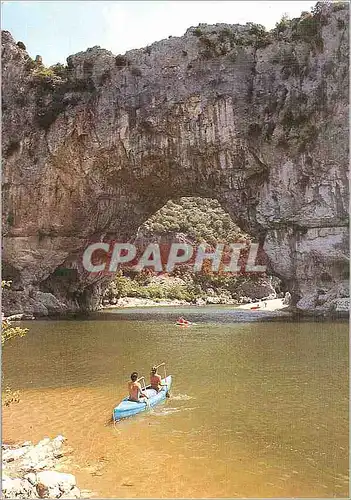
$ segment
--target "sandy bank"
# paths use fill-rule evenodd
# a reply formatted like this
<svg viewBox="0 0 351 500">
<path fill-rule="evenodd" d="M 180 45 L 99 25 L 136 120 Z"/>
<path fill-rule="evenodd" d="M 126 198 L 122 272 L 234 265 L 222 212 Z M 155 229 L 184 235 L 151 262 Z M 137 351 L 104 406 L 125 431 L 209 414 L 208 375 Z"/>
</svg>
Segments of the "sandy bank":
<svg viewBox="0 0 351 500">
<path fill-rule="evenodd" d="M 238 309 L 242 309 L 249 310 L 253 307 L 259 305 L 260 309 L 257 310 L 260 311 L 275 311 L 285 309 L 289 308 L 288 307 L 287 305 L 283 304 L 283 299 L 279 298 L 280 299 L 273 299 L 251 303 L 241 305 L 236 308 Z M 255 310 L 251 311 L 255 313 Z"/>
</svg>

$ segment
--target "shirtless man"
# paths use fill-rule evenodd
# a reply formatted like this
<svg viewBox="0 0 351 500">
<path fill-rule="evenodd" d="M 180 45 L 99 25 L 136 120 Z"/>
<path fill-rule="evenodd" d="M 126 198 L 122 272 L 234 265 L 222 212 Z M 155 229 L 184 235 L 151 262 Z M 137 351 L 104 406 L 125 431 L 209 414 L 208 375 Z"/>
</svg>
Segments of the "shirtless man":
<svg viewBox="0 0 351 500">
<path fill-rule="evenodd" d="M 134 371 L 131 375 L 131 380 L 132 381 L 128 382 L 129 398 L 130 401 L 139 402 L 145 402 L 139 397 L 143 397 L 148 399 L 148 397 L 146 393 L 142 391 L 141 385 L 138 381 L 138 373 Z"/>
<path fill-rule="evenodd" d="M 151 388 L 159 392 L 165 384 L 162 384 L 161 381 L 162 380 L 160 375 L 157 372 L 157 367 L 155 366 L 151 368 L 150 380 Z"/>
</svg>

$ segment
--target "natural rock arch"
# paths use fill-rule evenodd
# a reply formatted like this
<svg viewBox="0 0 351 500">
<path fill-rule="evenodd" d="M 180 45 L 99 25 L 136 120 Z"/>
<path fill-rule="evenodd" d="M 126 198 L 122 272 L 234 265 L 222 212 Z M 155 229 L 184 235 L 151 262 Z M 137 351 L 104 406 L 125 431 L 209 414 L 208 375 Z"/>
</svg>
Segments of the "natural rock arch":
<svg viewBox="0 0 351 500">
<path fill-rule="evenodd" d="M 23 48 L 18 47 L 8 32 L 3 32 L 3 151 L 4 261 L 15 269 L 23 286 L 33 294 L 49 283 L 54 293 L 72 307 L 86 303 L 91 306 L 91 295 L 98 285 L 81 270 L 79 254 L 92 239 L 106 237 L 125 239 L 131 237 L 141 223 L 171 198 L 178 195 L 215 197 L 242 228 L 262 239 L 273 271 L 288 283 L 295 301 L 304 309 L 316 309 L 319 288 L 332 299 L 346 294 L 338 288 L 348 267 L 348 190 L 347 177 L 348 155 L 348 9 L 346 4 L 339 10 L 330 5 L 317 9 L 313 18 L 318 33 L 306 38 L 302 31 L 304 19 L 297 20 L 284 33 L 264 36 L 251 26 L 215 25 L 189 29 L 183 37 L 157 42 L 146 48 L 115 57 L 111 52 L 96 47 L 68 58 L 68 69 L 52 72 L 36 68 Z M 69 279 L 55 276 L 58 267 L 73 267 Z M 319 277 L 327 271 L 331 278 L 327 283 Z"/>
</svg>

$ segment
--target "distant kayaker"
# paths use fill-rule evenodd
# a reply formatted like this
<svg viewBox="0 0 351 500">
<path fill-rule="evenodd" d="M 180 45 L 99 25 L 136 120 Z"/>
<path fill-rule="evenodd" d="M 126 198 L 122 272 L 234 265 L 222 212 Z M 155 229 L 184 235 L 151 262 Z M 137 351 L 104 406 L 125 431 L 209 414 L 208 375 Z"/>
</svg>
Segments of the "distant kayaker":
<svg viewBox="0 0 351 500">
<path fill-rule="evenodd" d="M 157 391 L 158 392 L 161 390 L 163 385 L 161 381 L 162 381 L 161 377 L 157 372 L 157 367 L 155 366 L 151 368 L 150 379 L 151 388 Z"/>
<path fill-rule="evenodd" d="M 179 317 L 181 318 L 178 318 L 177 323 L 182 324 L 188 324 L 189 322 L 185 319 L 183 317 Z"/>
<path fill-rule="evenodd" d="M 134 371 L 131 375 L 131 380 L 132 381 L 128 382 L 129 398 L 130 401 L 139 402 L 143 402 L 143 398 L 147 398 L 148 400 L 148 397 L 146 393 L 142 391 L 141 385 L 138 381 L 138 373 Z"/>
</svg>

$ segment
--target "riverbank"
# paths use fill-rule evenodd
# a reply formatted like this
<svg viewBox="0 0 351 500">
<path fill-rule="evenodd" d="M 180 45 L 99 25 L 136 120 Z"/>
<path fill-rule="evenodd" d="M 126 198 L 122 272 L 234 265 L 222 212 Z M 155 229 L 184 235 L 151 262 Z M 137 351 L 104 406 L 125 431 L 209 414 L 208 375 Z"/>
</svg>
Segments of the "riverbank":
<svg viewBox="0 0 351 500">
<path fill-rule="evenodd" d="M 237 309 L 249 310 L 258 305 L 260 310 L 269 311 L 288 310 L 288 306 L 284 303 L 284 299 L 281 298 L 277 299 L 268 299 L 256 302 L 252 302 L 241 304 L 236 300 L 232 299 L 221 301 L 219 297 L 210 297 L 209 300 L 204 300 L 200 299 L 194 303 L 190 303 L 184 300 L 183 301 L 179 300 L 163 299 L 158 300 L 128 297 L 120 298 L 114 305 L 109 304 L 102 307 L 102 309 L 129 308 L 149 307 L 182 306 L 188 306 L 199 307 L 209 305 L 233 305 Z"/>
<path fill-rule="evenodd" d="M 103 307 L 109 306 L 124 307 L 165 306 L 170 305 L 174 306 L 193 305 L 231 305 L 236 306 L 242 304 L 277 298 L 277 293 L 281 293 L 277 282 L 271 277 L 246 277 L 214 276 L 207 274 L 186 273 L 181 277 L 165 275 L 148 276 L 138 275 L 134 277 L 118 276 L 110 284 L 100 302 Z"/>
<path fill-rule="evenodd" d="M 112 309 L 117 307 L 123 308 L 146 307 L 169 306 L 178 306 L 189 305 L 188 301 L 182 300 L 160 299 L 151 299 L 132 297 L 124 297 L 117 300 L 115 304 L 111 304 L 103 305 L 100 309 Z"/>
<path fill-rule="evenodd" d="M 276 299 L 273 299 L 265 300 L 254 303 L 243 304 L 238 306 L 237 308 L 239 309 L 248 310 L 252 310 L 253 307 L 259 306 L 258 310 L 263 311 L 268 311 L 289 310 L 289 306 L 284 303 L 284 299 L 280 298 Z"/>
<path fill-rule="evenodd" d="M 55 498 L 66 499 L 89 498 L 91 492 L 87 490 L 80 490 L 77 486 L 75 475 L 60 471 L 66 468 L 67 455 L 71 453 L 71 449 L 64 445 L 65 438 L 60 435 L 53 439 L 47 438 L 40 441 L 35 445 L 28 441 L 18 444 L 2 444 L 2 488 L 3 498 Z"/>
</svg>

